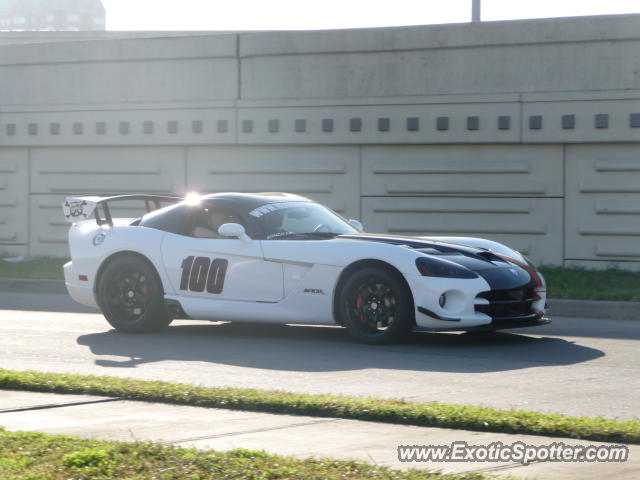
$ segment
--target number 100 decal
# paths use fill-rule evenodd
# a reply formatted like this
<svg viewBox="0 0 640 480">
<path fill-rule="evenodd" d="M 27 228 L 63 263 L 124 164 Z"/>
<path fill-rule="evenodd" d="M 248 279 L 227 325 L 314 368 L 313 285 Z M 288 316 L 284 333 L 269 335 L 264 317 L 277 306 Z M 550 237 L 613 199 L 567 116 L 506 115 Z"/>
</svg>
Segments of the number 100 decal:
<svg viewBox="0 0 640 480">
<path fill-rule="evenodd" d="M 180 290 L 186 290 L 196 292 L 202 292 L 206 289 L 207 293 L 218 294 L 222 292 L 228 265 L 228 259 L 215 258 L 212 260 L 207 257 L 200 257 L 189 256 L 183 260 L 181 265 L 182 271 Z"/>
</svg>

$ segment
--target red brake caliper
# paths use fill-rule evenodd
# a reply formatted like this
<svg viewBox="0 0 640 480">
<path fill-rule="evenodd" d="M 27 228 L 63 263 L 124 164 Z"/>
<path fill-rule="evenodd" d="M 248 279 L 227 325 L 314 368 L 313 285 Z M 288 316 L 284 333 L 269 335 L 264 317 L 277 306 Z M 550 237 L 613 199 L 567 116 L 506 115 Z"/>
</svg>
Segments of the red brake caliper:
<svg viewBox="0 0 640 480">
<path fill-rule="evenodd" d="M 364 313 L 362 312 L 362 308 L 364 305 L 364 298 L 362 294 L 363 293 L 358 293 L 356 300 L 356 308 L 357 306 L 359 313 L 360 311 L 360 319 L 361 323 L 365 324 L 366 323 L 366 319 Z"/>
<path fill-rule="evenodd" d="M 142 294 L 143 292 L 144 300 L 144 308 L 146 309 L 148 305 L 149 290 L 147 281 L 143 285 Z"/>
</svg>

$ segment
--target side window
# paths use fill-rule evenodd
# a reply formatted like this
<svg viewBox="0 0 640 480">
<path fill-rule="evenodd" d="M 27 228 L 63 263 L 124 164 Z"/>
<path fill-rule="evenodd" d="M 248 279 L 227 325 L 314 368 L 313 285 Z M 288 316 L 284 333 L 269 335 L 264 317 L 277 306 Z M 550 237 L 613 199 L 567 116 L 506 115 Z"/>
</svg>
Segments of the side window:
<svg viewBox="0 0 640 480">
<path fill-rule="evenodd" d="M 156 229 L 181 235 L 185 235 L 188 229 L 186 223 L 191 217 L 191 208 L 182 204 L 177 204 L 145 214 L 139 221 L 138 224 L 144 227 Z"/>
<path fill-rule="evenodd" d="M 191 236 L 199 238 L 222 238 L 218 233 L 218 229 L 222 224 L 229 223 L 242 223 L 240 219 L 232 210 L 223 207 L 207 206 L 194 212 L 193 225 L 192 231 L 190 232 Z"/>
</svg>

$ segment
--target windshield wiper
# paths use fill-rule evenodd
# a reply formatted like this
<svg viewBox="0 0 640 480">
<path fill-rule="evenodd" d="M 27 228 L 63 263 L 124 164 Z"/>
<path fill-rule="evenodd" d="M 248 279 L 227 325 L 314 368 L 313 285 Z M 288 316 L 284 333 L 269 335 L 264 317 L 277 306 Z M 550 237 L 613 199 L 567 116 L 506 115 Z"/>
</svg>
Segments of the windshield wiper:
<svg viewBox="0 0 640 480">
<path fill-rule="evenodd" d="M 290 239 L 294 239 L 301 238 L 299 239 L 318 238 L 333 238 L 341 234 L 340 233 L 332 232 L 308 232 L 298 233 L 290 232 L 288 233 L 277 234 L 270 238 L 270 240 Z"/>
</svg>

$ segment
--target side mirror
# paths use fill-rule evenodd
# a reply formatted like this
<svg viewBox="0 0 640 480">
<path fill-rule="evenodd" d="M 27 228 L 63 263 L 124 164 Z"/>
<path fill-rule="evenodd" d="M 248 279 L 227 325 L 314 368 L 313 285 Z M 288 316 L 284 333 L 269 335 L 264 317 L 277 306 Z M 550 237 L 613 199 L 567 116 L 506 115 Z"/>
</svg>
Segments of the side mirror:
<svg viewBox="0 0 640 480">
<path fill-rule="evenodd" d="M 353 219 L 349 219 L 348 221 L 350 225 L 357 229 L 359 232 L 363 232 L 364 230 L 364 228 L 361 222 L 357 220 Z"/>
<path fill-rule="evenodd" d="M 234 237 L 239 239 L 243 241 L 249 241 L 250 239 L 246 233 L 245 228 L 241 224 L 235 223 L 226 223 L 221 225 L 218 229 L 218 234 L 223 237 Z"/>
</svg>

